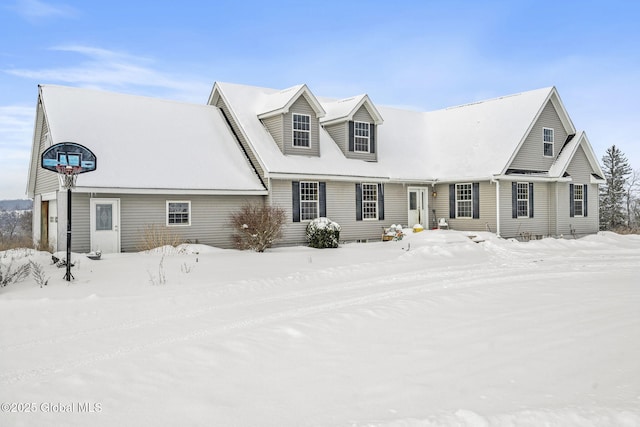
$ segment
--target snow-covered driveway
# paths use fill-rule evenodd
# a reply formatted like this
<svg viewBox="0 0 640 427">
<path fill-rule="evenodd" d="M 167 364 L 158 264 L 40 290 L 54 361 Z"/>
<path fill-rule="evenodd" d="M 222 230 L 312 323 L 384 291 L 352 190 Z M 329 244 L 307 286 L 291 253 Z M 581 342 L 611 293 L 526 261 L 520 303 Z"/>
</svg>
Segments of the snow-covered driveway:
<svg viewBox="0 0 640 427">
<path fill-rule="evenodd" d="M 394 242 L 343 245 L 340 249 L 279 248 L 263 254 L 190 246 L 184 253 L 104 255 L 98 262 L 80 256 L 71 286 L 61 280 L 64 272 L 51 265 L 43 253 L 29 257 L 45 266 L 50 284 L 40 289 L 32 279 L 0 289 L 0 402 L 11 404 L 0 413 L 0 425 L 65 425 L 350 426 L 354 425 L 481 426 L 640 426 L 640 237 L 606 233 L 577 240 L 548 239 L 525 243 L 503 240 L 481 232 L 475 242 L 456 231 L 428 231 Z M 21 262 L 19 254 L 5 253 L 4 263 L 13 255 Z"/>
</svg>

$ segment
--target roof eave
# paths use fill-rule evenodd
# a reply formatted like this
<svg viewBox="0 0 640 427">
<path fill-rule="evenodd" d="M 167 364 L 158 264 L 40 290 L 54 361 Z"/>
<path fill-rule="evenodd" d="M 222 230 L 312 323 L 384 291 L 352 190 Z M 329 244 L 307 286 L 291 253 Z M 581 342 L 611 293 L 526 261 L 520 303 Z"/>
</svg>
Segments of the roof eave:
<svg viewBox="0 0 640 427">
<path fill-rule="evenodd" d="M 257 195 L 259 196 L 268 195 L 267 189 L 188 189 L 166 188 L 121 187 L 81 186 L 77 186 L 73 191 L 80 193 L 103 193 L 126 194 L 162 194 L 185 195 Z"/>
</svg>

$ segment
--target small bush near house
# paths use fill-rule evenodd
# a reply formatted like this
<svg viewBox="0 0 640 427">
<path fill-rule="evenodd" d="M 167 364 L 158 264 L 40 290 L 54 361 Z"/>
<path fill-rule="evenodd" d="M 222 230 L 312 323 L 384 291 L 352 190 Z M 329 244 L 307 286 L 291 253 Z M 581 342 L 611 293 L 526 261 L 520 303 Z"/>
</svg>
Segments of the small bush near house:
<svg viewBox="0 0 640 427">
<path fill-rule="evenodd" d="M 147 251 L 166 246 L 176 247 L 186 242 L 179 234 L 167 227 L 156 224 L 151 224 L 144 227 L 137 243 L 136 248 L 139 251 Z"/>
<path fill-rule="evenodd" d="M 246 204 L 237 212 L 231 215 L 231 223 L 236 233 L 232 237 L 237 248 L 242 249 L 249 249 L 259 252 L 264 252 L 267 248 L 271 247 L 274 242 L 282 237 L 282 227 L 286 219 L 285 211 L 281 208 L 272 206 L 267 206 L 260 204 Z"/>
<path fill-rule="evenodd" d="M 618 234 L 624 235 L 633 234 L 640 234 L 640 228 L 636 227 L 620 226 L 612 230 L 614 232 Z"/>
<path fill-rule="evenodd" d="M 310 247 L 317 248 L 337 248 L 339 244 L 339 237 L 341 228 L 339 224 L 327 218 L 321 217 L 313 220 L 307 225 L 306 232 L 306 236 Z"/>
</svg>

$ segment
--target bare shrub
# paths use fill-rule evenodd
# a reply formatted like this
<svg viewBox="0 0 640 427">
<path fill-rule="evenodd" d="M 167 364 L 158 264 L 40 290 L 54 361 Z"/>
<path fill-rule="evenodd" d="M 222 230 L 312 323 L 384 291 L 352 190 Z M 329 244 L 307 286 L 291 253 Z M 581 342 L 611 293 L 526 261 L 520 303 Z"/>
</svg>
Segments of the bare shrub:
<svg viewBox="0 0 640 427">
<path fill-rule="evenodd" d="M 146 225 L 141 232 L 141 235 L 137 243 L 136 247 L 138 251 L 148 251 L 159 247 L 168 246 L 176 247 L 186 242 L 177 232 L 168 227 L 155 224 Z"/>
<path fill-rule="evenodd" d="M 41 288 L 48 285 L 49 278 L 44 271 L 44 267 L 40 264 L 31 260 L 29 262 L 30 269 L 33 277 L 36 282 Z"/>
<path fill-rule="evenodd" d="M 10 263 L 6 265 L 0 261 L 0 287 L 4 287 L 12 283 L 15 283 L 20 281 L 27 277 L 30 273 L 30 264 L 28 263 L 15 267 L 12 259 Z"/>
<path fill-rule="evenodd" d="M 618 234 L 624 235 L 633 234 L 640 234 L 640 228 L 634 227 L 623 226 L 619 226 L 612 230 L 613 231 Z"/>
<path fill-rule="evenodd" d="M 285 211 L 281 207 L 267 206 L 259 203 L 253 204 L 247 203 L 239 211 L 231 215 L 231 224 L 236 232 L 233 236 L 234 243 L 238 249 L 249 249 L 259 252 L 263 252 L 273 244 L 277 240 L 282 237 L 282 227 L 286 219 Z"/>
<path fill-rule="evenodd" d="M 149 279 L 152 285 L 161 285 L 166 284 L 166 275 L 163 262 L 164 262 L 164 254 L 163 254 L 160 260 L 158 268 L 158 274 L 157 278 L 152 272 L 148 271 L 149 277 Z"/>
<path fill-rule="evenodd" d="M 12 249 L 23 248 L 33 248 L 33 243 L 30 236 L 14 236 L 11 238 L 0 238 L 0 251 L 4 251 Z"/>
</svg>

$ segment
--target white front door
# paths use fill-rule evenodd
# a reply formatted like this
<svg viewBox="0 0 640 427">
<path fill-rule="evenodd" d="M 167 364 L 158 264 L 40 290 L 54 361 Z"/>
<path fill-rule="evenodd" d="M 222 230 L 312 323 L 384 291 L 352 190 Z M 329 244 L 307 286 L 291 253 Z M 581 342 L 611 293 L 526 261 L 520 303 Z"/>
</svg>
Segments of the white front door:
<svg viewBox="0 0 640 427">
<path fill-rule="evenodd" d="M 425 188 L 409 188 L 408 197 L 408 215 L 409 227 L 412 227 L 417 224 L 422 225 L 426 230 L 428 225 L 427 206 L 427 198 L 426 200 L 427 192 Z"/>
<path fill-rule="evenodd" d="M 58 239 L 58 221 L 57 200 L 48 200 L 48 243 L 47 241 L 49 247 L 57 251 L 58 249 L 57 245 Z M 66 240 L 65 243 L 66 246 Z"/>
<path fill-rule="evenodd" d="M 120 252 L 120 227 L 119 220 L 120 214 L 119 199 L 104 199 L 92 198 L 90 204 L 91 251 L 100 251 L 104 253 L 116 253 Z"/>
</svg>

